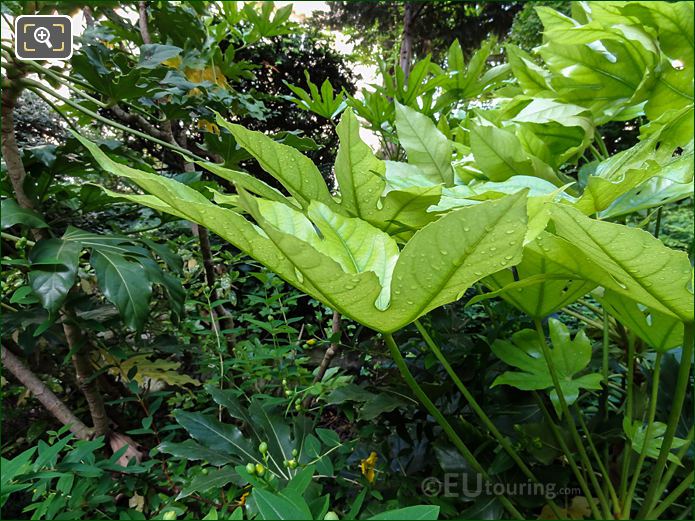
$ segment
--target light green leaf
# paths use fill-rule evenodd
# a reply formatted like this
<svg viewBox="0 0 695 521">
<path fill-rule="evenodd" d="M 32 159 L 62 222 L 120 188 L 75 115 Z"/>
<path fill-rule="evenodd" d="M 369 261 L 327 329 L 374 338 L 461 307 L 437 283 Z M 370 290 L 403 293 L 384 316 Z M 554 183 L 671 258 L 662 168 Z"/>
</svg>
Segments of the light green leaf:
<svg viewBox="0 0 695 521">
<path fill-rule="evenodd" d="M 415 187 L 389 191 L 382 201 L 382 209 L 368 220 L 372 224 L 380 228 L 391 235 L 396 235 L 402 238 L 409 238 L 415 232 L 436 219 L 435 215 L 427 212 L 430 206 L 437 204 L 440 198 L 442 190 L 440 185 L 429 187 Z"/>
<path fill-rule="evenodd" d="M 340 188 L 341 204 L 351 215 L 370 220 L 377 212 L 379 200 L 385 186 L 383 178 L 385 171 L 384 162 L 376 158 L 371 149 L 362 140 L 359 134 L 360 126 L 352 110 L 344 111 L 336 130 L 340 140 L 340 145 L 337 153 L 335 165 L 335 175 Z"/>
<path fill-rule="evenodd" d="M 473 283 L 490 274 L 518 263 L 521 259 L 522 244 L 526 228 L 526 193 L 524 191 L 500 199 L 453 211 L 421 229 L 410 240 L 402 250 L 394 271 L 391 303 L 389 314 L 399 316 L 401 324 L 407 324 L 429 311 L 442 305 L 459 299 Z"/>
<path fill-rule="evenodd" d="M 631 425 L 628 418 L 623 418 L 623 429 L 626 435 L 631 442 L 632 449 L 639 454 L 643 451 L 646 445 L 646 456 L 653 459 L 658 459 L 667 425 L 662 422 L 655 421 L 652 425 L 649 438 L 646 438 L 646 433 L 647 425 L 636 419 Z M 683 446 L 688 441 L 674 436 L 671 448 L 676 449 Z M 681 465 L 680 459 L 674 454 L 670 452 L 668 455 L 668 461 Z"/>
<path fill-rule="evenodd" d="M 337 211 L 341 211 L 340 207 L 330 194 L 321 174 L 312 161 L 294 148 L 274 141 L 263 133 L 246 129 L 242 126 L 225 121 L 221 116 L 217 115 L 217 123 L 231 132 L 240 146 L 247 150 L 258 161 L 262 168 L 280 182 L 295 199 L 305 208 L 314 200 L 320 201 Z"/>
<path fill-rule="evenodd" d="M 550 398 L 559 414 L 559 401 L 548 366 L 543 354 L 543 349 L 539 342 L 538 334 L 534 330 L 524 329 L 512 335 L 511 341 L 496 340 L 491 347 L 494 354 L 507 364 L 520 370 L 520 372 L 506 372 L 496 378 L 491 386 L 508 385 L 521 390 L 550 390 Z M 572 341 L 568 328 L 561 322 L 552 318 L 548 320 L 552 346 L 550 353 L 560 384 L 562 392 L 568 404 L 573 404 L 578 398 L 580 389 L 601 389 L 602 374 L 593 373 L 577 377 L 576 375 L 586 369 L 591 360 L 592 349 L 590 341 L 583 331 L 579 331 Z"/>
<path fill-rule="evenodd" d="M 382 290 L 375 305 L 379 309 L 383 310 L 387 308 L 390 300 L 391 282 L 392 273 L 399 255 L 399 249 L 395 241 L 387 234 L 375 228 L 365 221 L 357 218 L 346 218 L 333 212 L 326 206 L 317 202 L 312 202 L 308 213 L 309 217 L 318 228 L 323 236 L 317 248 L 320 251 L 338 261 L 344 271 L 351 273 L 374 272 L 382 286 Z"/>
<path fill-rule="evenodd" d="M 598 297 L 604 308 L 622 324 L 657 351 L 665 352 L 682 345 L 684 328 L 681 321 L 671 316 L 639 304 L 633 300 L 617 294 L 607 289 L 602 296 Z"/>
<path fill-rule="evenodd" d="M 326 206 L 318 202 L 312 202 L 309 207 L 308 219 L 301 213 L 274 202 L 257 200 L 256 203 L 264 219 L 271 225 L 282 232 L 291 234 L 309 244 L 318 251 L 338 262 L 344 272 L 355 274 L 370 272 L 375 273 L 382 287 L 381 293 L 376 303 L 377 309 L 387 309 L 390 298 L 391 277 L 399 252 L 396 242 L 387 234 L 358 218 L 347 218 L 333 212 Z M 316 231 L 317 227 L 320 235 Z"/>
<path fill-rule="evenodd" d="M 198 162 L 196 163 L 205 168 L 214 174 L 259 196 L 286 204 L 293 204 L 281 192 L 253 176 L 247 173 L 229 169 L 215 163 L 207 162 Z"/>
<path fill-rule="evenodd" d="M 525 248 L 522 261 L 516 268 L 519 278 L 519 282 L 515 282 L 513 273 L 509 270 L 502 270 L 487 277 L 483 281 L 490 289 L 499 291 L 507 289 L 499 294 L 505 300 L 532 317 L 541 319 L 546 317 L 577 300 L 592 290 L 597 284 L 575 277 L 560 265 L 554 262 L 551 257 L 546 257 L 537 245 L 531 243 Z M 540 277 L 539 282 L 534 284 L 524 285 L 524 281 Z"/>
<path fill-rule="evenodd" d="M 435 182 L 440 182 L 448 186 L 453 185 L 454 179 L 451 165 L 452 157 L 452 148 L 448 140 L 436 127 L 434 123 L 430 118 L 411 108 L 396 103 L 396 126 L 400 143 L 407 152 L 408 163 L 417 166 L 429 177 Z"/>
<path fill-rule="evenodd" d="M 524 151 L 518 138 L 511 131 L 499 128 L 489 124 L 480 124 L 472 123 L 470 130 L 470 146 L 477 165 L 486 177 L 492 181 L 501 182 L 518 175 L 539 177 L 559 186 L 562 184 L 552 168 L 536 157 L 531 155 Z"/>
<path fill-rule="evenodd" d="M 685 151 L 662 166 L 657 175 L 625 193 L 613 201 L 610 206 L 599 214 L 602 219 L 608 219 L 660 206 L 690 197 L 693 193 L 693 178 L 695 161 L 694 160 L 692 142 Z"/>
<path fill-rule="evenodd" d="M 538 237 L 540 247 L 556 262 L 572 272 L 656 310 L 687 322 L 693 322 L 692 268 L 686 253 L 669 249 L 646 231 L 617 224 L 590 219 L 578 211 L 565 205 L 553 205 L 552 215 L 556 236 L 544 233 Z"/>
<path fill-rule="evenodd" d="M 534 62 L 530 55 L 515 45 L 507 44 L 505 47 L 506 54 L 514 76 L 525 94 L 530 95 L 535 95 L 541 92 L 547 91 L 551 91 L 550 87 L 548 83 L 550 78 L 549 72 L 543 69 Z"/>
<path fill-rule="evenodd" d="M 125 198 L 203 225 L 251 256 L 270 267 L 286 280 L 300 289 L 309 292 L 307 288 L 297 279 L 293 265 L 287 260 L 269 239 L 259 233 L 259 229 L 241 215 L 231 210 L 214 205 L 201 194 L 188 186 L 165 177 L 131 168 L 112 160 L 93 143 L 80 136 L 76 136 L 96 159 L 100 166 L 110 173 L 130 179 L 147 192 L 155 195 L 143 196 L 120 194 Z"/>
</svg>

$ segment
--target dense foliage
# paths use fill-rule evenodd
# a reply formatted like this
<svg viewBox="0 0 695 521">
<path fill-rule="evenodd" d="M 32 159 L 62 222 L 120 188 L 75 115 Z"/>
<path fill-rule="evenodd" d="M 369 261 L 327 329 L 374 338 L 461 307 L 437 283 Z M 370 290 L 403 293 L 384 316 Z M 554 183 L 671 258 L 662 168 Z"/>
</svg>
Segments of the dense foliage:
<svg viewBox="0 0 695 521">
<path fill-rule="evenodd" d="M 3 519 L 646 519 L 686 517 L 692 510 L 693 442 L 693 4 L 689 2 L 577 2 L 547 5 L 453 3 L 419 5 L 428 38 L 410 28 L 415 2 L 358 11 L 343 1 L 307 26 L 291 20 L 292 7 L 264 3 L 153 2 L 58 5 L 60 12 L 81 11 L 86 25 L 72 59 L 61 67 L 16 58 L 9 38 L 2 42 L 2 310 L 3 413 L 0 500 Z M 379 78 L 356 93 L 350 67 L 316 27 L 328 20 L 377 50 Z M 2 6 L 5 19 L 56 8 L 49 2 L 8 2 Z M 384 34 L 415 52 L 395 55 Z M 479 30 L 456 40 L 457 28 L 474 23 Z"/>
</svg>

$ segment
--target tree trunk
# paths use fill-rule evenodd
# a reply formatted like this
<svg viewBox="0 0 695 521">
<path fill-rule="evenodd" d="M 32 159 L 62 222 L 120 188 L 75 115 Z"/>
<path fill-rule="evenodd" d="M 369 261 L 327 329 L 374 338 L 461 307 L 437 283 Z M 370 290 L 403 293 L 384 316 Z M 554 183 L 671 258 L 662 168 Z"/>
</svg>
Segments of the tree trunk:
<svg viewBox="0 0 695 521">
<path fill-rule="evenodd" d="M 410 2 L 406 2 L 404 5 L 403 32 L 400 53 L 400 66 L 404 73 L 406 79 L 409 77 L 413 55 L 413 45 L 412 26 L 415 16 L 415 6 Z"/>
<path fill-rule="evenodd" d="M 33 203 L 24 190 L 24 185 L 26 174 L 15 137 L 13 111 L 23 87 L 18 83 L 25 74 L 19 65 L 15 67 L 8 67 L 8 73 L 7 84 L 3 84 L 2 101 L 2 125 L 1 129 L 2 151 L 6 164 L 8 175 L 14 190 L 15 198 L 20 206 L 27 209 L 36 210 Z M 97 435 L 103 434 L 109 430 L 109 425 L 104 406 L 103 400 L 94 380 L 93 375 L 94 371 L 89 360 L 88 347 L 83 341 L 81 331 L 76 327 L 64 319 L 63 328 L 68 346 L 73 353 L 73 363 L 75 368 L 77 381 L 84 394 L 89 406 L 95 431 Z M 32 229 L 32 233 L 37 241 L 49 237 L 43 229 Z M 60 310 L 64 317 L 71 317 L 70 311 L 64 308 Z"/>
<path fill-rule="evenodd" d="M 69 426 L 70 430 L 80 439 L 89 439 L 92 434 L 92 430 L 74 415 L 72 411 L 17 357 L 13 353 L 3 346 L 0 346 L 2 363 L 3 367 L 7 369 L 20 383 L 26 387 L 53 416 L 64 425 Z"/>
<path fill-rule="evenodd" d="M 97 381 L 94 375 L 94 370 L 89 355 L 90 349 L 81 332 L 71 321 L 71 316 L 64 312 L 63 321 L 63 329 L 69 349 L 72 353 L 72 360 L 78 386 L 83 393 L 87 402 L 95 432 L 97 436 L 107 433 L 110 429 L 110 422 L 107 415 L 102 395 L 97 386 Z"/>
</svg>

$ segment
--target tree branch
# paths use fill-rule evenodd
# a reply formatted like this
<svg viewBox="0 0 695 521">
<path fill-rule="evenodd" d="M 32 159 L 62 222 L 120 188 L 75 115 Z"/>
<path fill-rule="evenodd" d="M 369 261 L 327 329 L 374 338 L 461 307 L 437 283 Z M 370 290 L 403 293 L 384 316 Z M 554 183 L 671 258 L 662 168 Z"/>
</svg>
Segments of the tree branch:
<svg viewBox="0 0 695 521">
<path fill-rule="evenodd" d="M 144 1 L 139 1 L 138 8 L 139 6 L 139 25 L 140 31 L 144 44 L 151 44 L 151 40 L 148 27 L 147 20 L 147 3 Z"/>
<path fill-rule="evenodd" d="M 2 363 L 3 367 L 7 369 L 17 380 L 29 390 L 54 417 L 64 425 L 69 426 L 70 430 L 80 439 L 87 439 L 91 438 L 92 430 L 75 416 L 73 412 L 17 357 L 13 353 L 3 346 L 0 346 Z"/>
<path fill-rule="evenodd" d="M 90 346 L 84 338 L 81 331 L 72 322 L 72 316 L 63 309 L 63 329 L 69 349 L 72 353 L 72 360 L 78 386 L 83 393 L 88 405 L 96 436 L 107 433 L 110 429 L 110 421 L 107 415 L 102 395 L 97 387 L 97 382 L 94 376 L 94 370 L 89 356 Z"/>
</svg>

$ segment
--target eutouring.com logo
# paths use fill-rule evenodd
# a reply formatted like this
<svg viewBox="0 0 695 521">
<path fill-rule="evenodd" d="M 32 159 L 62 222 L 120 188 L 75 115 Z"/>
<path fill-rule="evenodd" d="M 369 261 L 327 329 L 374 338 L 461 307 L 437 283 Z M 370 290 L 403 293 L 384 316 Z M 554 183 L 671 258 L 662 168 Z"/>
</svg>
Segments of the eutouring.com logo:
<svg viewBox="0 0 695 521">
<path fill-rule="evenodd" d="M 469 498 L 475 498 L 481 496 L 534 496 L 552 500 L 559 496 L 572 496 L 581 493 L 578 489 L 567 487 L 558 487 L 556 483 L 535 483 L 530 481 L 506 483 L 498 481 L 494 482 L 484 480 L 482 475 L 478 474 L 454 473 L 445 473 L 441 478 L 432 476 L 424 479 L 421 484 L 421 489 L 423 494 L 430 497 L 441 497 L 452 498 L 456 497 Z"/>
</svg>

